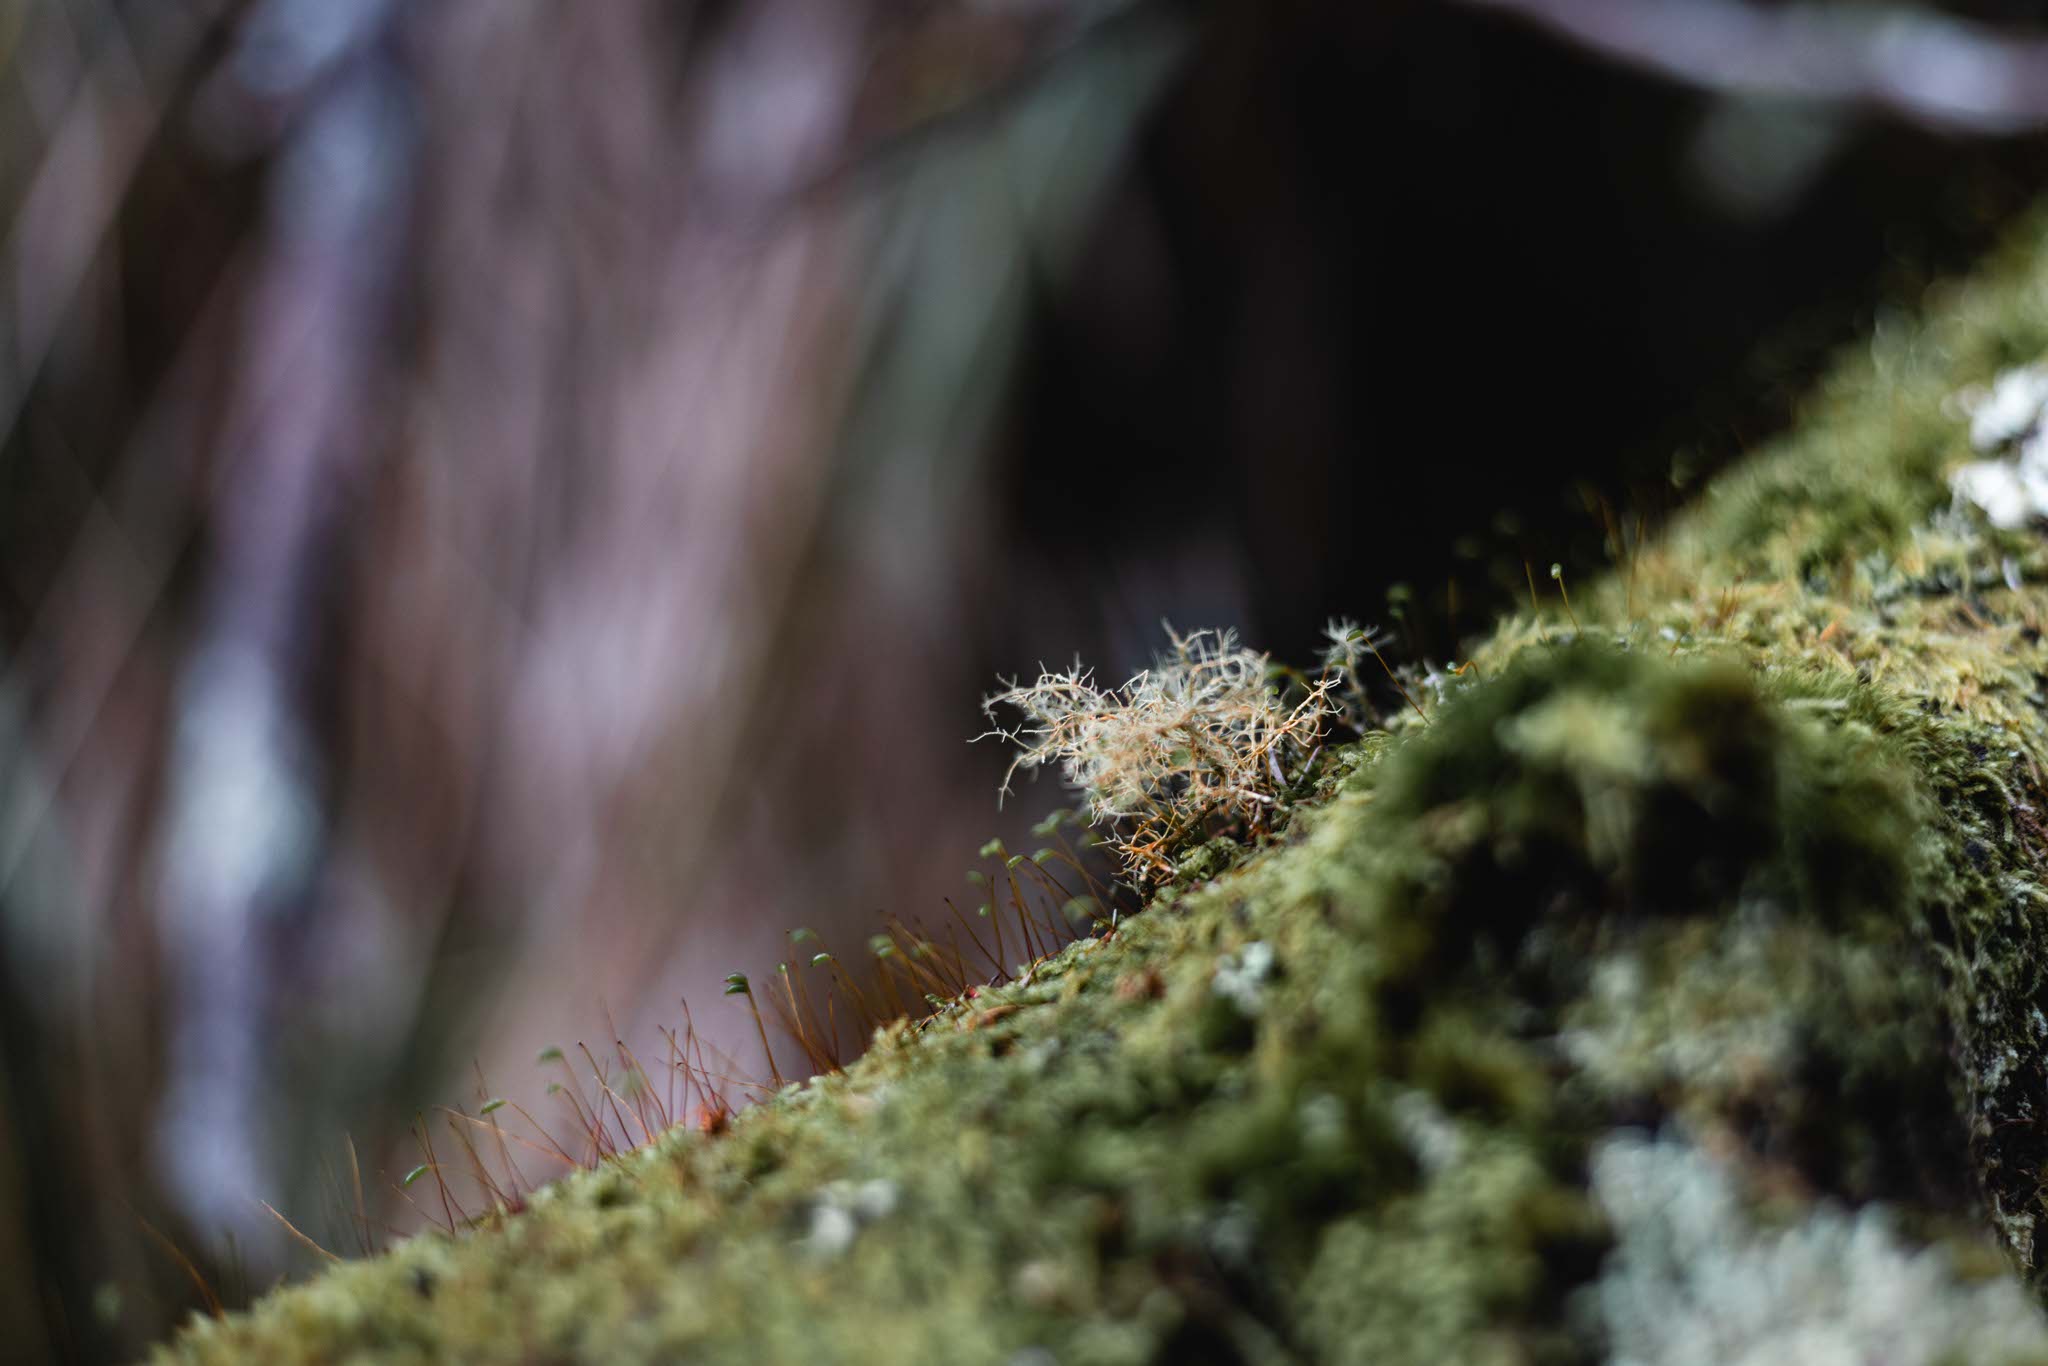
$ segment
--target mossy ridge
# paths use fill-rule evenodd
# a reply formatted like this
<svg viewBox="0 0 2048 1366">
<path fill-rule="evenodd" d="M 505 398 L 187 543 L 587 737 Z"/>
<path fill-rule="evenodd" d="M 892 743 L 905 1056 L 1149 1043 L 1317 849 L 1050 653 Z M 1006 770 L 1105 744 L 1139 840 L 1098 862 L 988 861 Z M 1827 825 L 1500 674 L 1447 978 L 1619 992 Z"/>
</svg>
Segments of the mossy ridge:
<svg viewBox="0 0 2048 1366">
<path fill-rule="evenodd" d="M 1295 840 L 965 1006 L 923 1036 L 885 1038 L 863 1063 L 745 1113 L 721 1141 L 679 1132 L 601 1172 L 561 1182 L 527 1214 L 464 1240 L 432 1235 L 267 1299 L 244 1317 L 198 1324 L 163 1353 L 166 1360 L 795 1358 L 1000 1361 L 1036 1344 L 1065 1361 L 1151 1361 L 1202 1345 L 1218 1360 L 1574 1360 L 1600 1347 L 1564 1306 L 1599 1266 L 1607 1230 L 1585 1191 L 1588 1146 L 1617 1124 L 1667 1119 L 1725 1147 L 1784 1201 L 1885 1199 L 1910 1212 L 1922 1238 L 1955 1239 L 1968 1200 L 1942 1178 L 1970 1141 L 2015 1238 L 2041 1168 L 2023 1095 L 2041 1085 L 2030 1011 L 2041 994 L 2031 816 L 2042 748 L 2037 621 L 2048 563 L 2022 539 L 1924 525 L 1940 494 L 1932 415 L 1947 390 L 2040 343 L 2032 312 L 1968 298 L 1925 336 L 1956 335 L 1910 385 L 1912 448 L 1890 477 L 1888 426 L 1856 405 L 1888 401 L 1869 376 L 1844 382 L 1808 434 L 1748 472 L 1640 564 L 1627 614 L 1619 581 L 1587 595 L 1580 615 L 1613 645 L 1548 648 L 1558 623 L 1511 621 L 1479 656 L 1488 678 L 1367 759 Z M 1680 1011 L 1687 1029 L 1741 1018 L 1757 973 L 1786 987 L 1788 1014 L 1740 1067 L 1658 1053 L 1642 1010 Z M 1831 490 L 1855 485 L 1881 509 L 1842 520 L 1819 559 L 1799 551 Z M 1961 1034 L 1974 1133 L 1955 1120 L 1949 1033 Z M 1686 977 L 1687 991 L 1616 992 L 1625 974 Z"/>
<path fill-rule="evenodd" d="M 1660 1076 L 1644 1096 L 1572 1088 L 1553 1041 L 1583 963 L 1718 920 L 1731 897 L 1783 932 L 1794 962 L 1882 955 L 1905 936 L 1904 896 L 1922 882 L 1917 789 L 1887 743 L 1855 716 L 1786 709 L 1726 662 L 1676 664 L 1582 644 L 1530 652 L 1501 678 L 1443 708 L 1430 732 L 1359 772 L 1297 842 L 1126 926 L 1114 944 L 1073 948 L 1026 984 L 988 992 L 940 1032 L 884 1044 L 860 1066 L 744 1115 L 722 1142 L 679 1133 L 610 1171 L 566 1183 L 506 1227 L 457 1244 L 436 1236 L 268 1301 L 245 1321 L 200 1327 L 186 1351 L 234 1342 L 270 1360 L 295 1341 L 320 1356 L 341 1341 L 376 1352 L 629 1360 L 689 1351 L 782 1358 L 830 1341 L 840 1359 L 1002 1359 L 1023 1345 L 1047 1345 L 1063 1360 L 1145 1360 L 1221 1339 L 1241 1358 L 1582 1359 L 1589 1346 L 1561 1314 L 1567 1290 L 1598 1269 L 1605 1229 L 1583 1189 L 1588 1144 L 1688 1077 Z M 1819 1036 L 1845 999 L 1861 1007 L 1836 1045 L 1844 1071 L 1878 1073 L 1920 1107 L 1951 1118 L 1933 979 L 1889 971 L 1852 977 L 1850 991 L 1815 997 L 1805 1032 Z M 1923 1155 L 1888 1150 L 1911 1126 L 1869 1125 L 1878 1152 L 1847 1196 L 1906 1193 Z M 1786 1095 L 1825 1046 L 1813 1045 L 1755 1089 Z M 821 1208 L 846 1204 L 851 1246 L 818 1245 Z M 879 1181 L 889 1208 L 863 1225 L 850 1193 Z M 1857 1046 L 1924 1061 L 1907 1080 Z M 1840 884 L 1838 870 L 1867 858 L 1881 875 Z M 860 1332 L 875 1304 L 889 1305 L 887 1333 Z M 1515 878 L 1552 891 L 1546 899 L 1500 893 Z M 1594 725 L 1604 743 L 1581 745 L 1573 725 Z M 1819 1110 L 1807 1094 L 1787 1128 Z"/>
<path fill-rule="evenodd" d="M 1760 1132 L 1775 1161 L 1806 1152 L 1829 1194 L 1917 1202 L 1935 1226 L 1961 1212 L 1961 1196 L 1930 1190 L 1926 1172 L 1962 1162 L 1934 973 L 1898 969 L 1937 850 L 1905 752 L 1849 708 L 1789 708 L 1728 661 L 1673 662 L 1581 643 L 1528 652 L 1502 676 L 1441 709 L 1432 728 L 1359 769 L 1295 841 L 1126 925 L 1114 942 L 1076 945 L 1023 983 L 985 993 L 924 1036 L 885 1038 L 863 1063 L 744 1114 L 722 1141 L 681 1131 L 606 1171 L 561 1183 L 527 1214 L 460 1242 L 435 1235 L 267 1300 L 245 1318 L 200 1326 L 177 1344 L 186 1359 L 329 1360 L 356 1349 L 394 1360 L 457 1351 L 476 1359 L 652 1360 L 690 1354 L 857 1360 L 1003 1360 L 1031 1345 L 1071 1362 L 1177 1359 L 1200 1345 L 1233 1360 L 1584 1361 L 1596 1345 L 1563 1308 L 1607 1251 L 1606 1225 L 1584 1190 L 1589 1145 L 1617 1122 L 1670 1114 Z M 1679 1068 L 1618 1083 L 1572 1067 L 1558 1044 L 1595 966 L 1730 922 L 1731 903 L 1764 960 L 1829 986 L 1789 1005 L 1796 1045 L 1730 1093 Z M 1925 1121 L 1830 1125 L 1812 1076 L 1872 1077 L 1877 1097 Z M 1783 1114 L 1744 1113 L 1751 1095 L 1773 1097 Z M 1841 1130 L 1868 1149 L 1837 1161 Z"/>
<path fill-rule="evenodd" d="M 1850 348 L 1804 403 L 1790 432 L 1705 487 L 1640 566 L 1638 597 L 1686 597 L 1697 582 L 1832 583 L 1870 551 L 1896 553 L 1950 496 L 1946 477 L 1955 465 L 1973 456 L 1954 398 L 1962 387 L 1988 383 L 2003 371 L 2048 353 L 2048 205 L 2015 227 L 2003 248 L 1968 277 L 1930 286 L 1917 318 L 1893 310 L 1880 315 L 1870 338 Z M 2013 531 L 1992 538 L 2007 552 L 2039 556 L 2039 537 Z M 1615 580 L 1605 591 L 1618 598 L 1625 584 Z"/>
<path fill-rule="evenodd" d="M 1899 748 L 1940 812 L 1934 827 L 1943 855 L 1930 866 L 1928 935 L 1944 965 L 1979 1173 L 1994 1218 L 2037 1287 L 2048 1274 L 2033 1250 L 2033 1225 L 2048 1169 L 2048 1136 L 2035 1099 L 2048 1087 L 2048 964 L 2038 920 L 2048 836 L 2043 794 L 2048 788 L 2048 650 L 2048 540 L 2033 530 L 2001 531 L 1951 509 L 1947 473 L 1974 456 L 1956 394 L 2048 352 L 2048 215 L 2038 211 L 1998 257 L 1969 279 L 1936 288 L 1922 323 L 1886 322 L 1820 386 L 1793 432 L 1718 480 L 1660 537 L 1581 598 L 1591 630 L 1636 649 L 1681 657 L 1727 650 L 1748 663 L 1769 693 L 1844 709 Z M 1557 635 L 1562 612 L 1507 621 L 1477 657 L 1495 666 L 1529 643 Z"/>
</svg>

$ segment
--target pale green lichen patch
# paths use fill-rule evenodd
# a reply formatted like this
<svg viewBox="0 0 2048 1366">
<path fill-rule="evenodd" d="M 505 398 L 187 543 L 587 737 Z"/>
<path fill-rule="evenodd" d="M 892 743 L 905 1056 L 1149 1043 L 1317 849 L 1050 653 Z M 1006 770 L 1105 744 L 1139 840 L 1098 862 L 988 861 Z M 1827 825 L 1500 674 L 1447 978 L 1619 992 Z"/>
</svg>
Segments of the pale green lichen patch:
<svg viewBox="0 0 2048 1366">
<path fill-rule="evenodd" d="M 1797 435 L 1726 480 L 1627 572 L 1574 594 L 1578 620 L 1518 618 L 1473 653 L 1480 667 L 1419 718 L 1346 751 L 1281 841 L 1254 852 L 1217 842 L 1187 852 L 1147 912 L 933 1018 L 882 1031 L 862 1062 L 744 1112 L 720 1138 L 678 1131 L 465 1237 L 429 1236 L 268 1297 L 246 1315 L 196 1324 L 161 1353 L 163 1361 L 1186 1361 L 1533 1362 L 1702 1360 L 1719 1288 L 1811 1266 L 1832 1276 L 1810 1305 L 1745 1291 L 1740 1347 L 1760 1361 L 1826 1337 L 1821 1319 L 1850 1315 L 1915 1360 L 2048 1360 L 2032 1306 L 1973 1279 L 1985 1207 L 2026 1271 L 2048 1144 L 2042 860 L 2048 553 L 2038 535 L 1994 530 L 1947 511 L 1946 471 L 1970 449 L 1948 395 L 2048 350 L 2048 258 L 2036 245 L 1844 367 Z M 1613 1188 L 1602 1163 L 1626 1152 L 1663 1154 L 1661 1190 L 1720 1203 L 1693 1223 Z"/>
<path fill-rule="evenodd" d="M 1879 1362 L 1993 1366 L 2048 1360 L 2048 1323 L 2017 1282 L 1949 1244 L 1901 1234 L 1894 1211 L 1877 1204 L 1850 1211 L 1822 1202 L 1774 1224 L 1745 1196 L 1727 1169 L 1695 1146 L 1620 1136 L 1599 1146 L 1592 1163 L 1594 1189 L 1617 1231 L 1617 1250 L 1600 1279 L 1575 1308 L 1596 1324 L 1619 1366 L 1776 1366 L 1780 1363 Z"/>
</svg>

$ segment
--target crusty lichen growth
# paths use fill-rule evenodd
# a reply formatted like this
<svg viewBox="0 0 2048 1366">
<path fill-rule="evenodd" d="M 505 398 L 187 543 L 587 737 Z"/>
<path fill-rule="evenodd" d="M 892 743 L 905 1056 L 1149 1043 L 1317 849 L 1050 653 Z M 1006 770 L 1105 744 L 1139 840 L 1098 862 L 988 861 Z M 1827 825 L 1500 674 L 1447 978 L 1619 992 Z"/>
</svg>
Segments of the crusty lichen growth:
<svg viewBox="0 0 2048 1366">
<path fill-rule="evenodd" d="M 1797 1346 L 1883 1341 L 1898 1361 L 2048 1362 L 2048 1329 L 1982 1234 L 1986 1212 L 2027 1274 L 2044 1158 L 2048 976 L 2040 875 L 2048 541 L 1950 515 L 1944 473 L 1971 453 L 1947 395 L 2048 351 L 2048 244 L 2038 241 L 1842 368 L 1797 433 L 1721 483 L 1619 582 L 1574 595 L 1578 618 L 1513 619 L 1475 653 L 1481 667 L 1421 724 L 1343 756 L 1351 774 L 1276 847 L 1189 873 L 1107 940 L 1089 940 L 917 1028 L 885 1029 L 863 1062 L 745 1112 L 722 1138 L 684 1132 L 543 1195 L 530 1212 L 457 1240 L 435 1234 L 270 1297 L 245 1316 L 197 1323 L 161 1353 L 165 1362 L 778 1360 L 1012 1362 L 1256 1361 L 1465 1362 L 1794 1360 Z M 1827 1271 L 1820 1324 L 1783 1299 L 1755 1305 L 1726 1349 L 1701 1337 L 1728 1317 L 1713 1295 L 1803 1267 Z"/>
</svg>

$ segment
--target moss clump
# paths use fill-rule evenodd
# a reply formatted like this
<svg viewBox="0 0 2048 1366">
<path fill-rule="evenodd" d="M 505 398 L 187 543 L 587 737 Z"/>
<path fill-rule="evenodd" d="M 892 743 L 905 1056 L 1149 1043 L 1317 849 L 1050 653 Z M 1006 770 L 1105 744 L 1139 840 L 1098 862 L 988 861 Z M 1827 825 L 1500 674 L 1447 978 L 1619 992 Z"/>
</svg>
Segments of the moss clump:
<svg viewBox="0 0 2048 1366">
<path fill-rule="evenodd" d="M 2027 1274 L 2048 1132 L 2033 1099 L 2048 1092 L 2048 958 L 2040 925 L 2048 548 L 1942 515 L 1944 462 L 1968 456 L 1945 396 L 2048 347 L 2048 255 L 2039 242 L 1844 368 L 1799 433 L 1723 483 L 1619 580 L 1575 595 L 1579 620 L 1510 620 L 1475 654 L 1486 682 L 1461 687 L 1422 724 L 1360 744 L 1283 844 L 1248 855 L 1210 846 L 1150 911 L 912 1029 L 884 1030 L 861 1063 L 749 1110 L 719 1139 L 684 1131 L 543 1194 L 529 1212 L 458 1240 L 433 1234 L 186 1331 L 162 1360 L 917 1360 L 1514 1362 L 1716 1358 L 1688 1333 L 1705 1287 L 1845 1245 L 1870 1252 L 1825 1301 L 1827 1314 L 1916 1311 L 1915 1360 L 2048 1361 L 2048 1329 L 2019 1299 L 1978 1296 L 1986 1212 Z M 1744 1348 L 1805 1341 L 1794 1309 L 1777 1304 Z M 1687 1190 L 1713 1199 L 1713 1220 L 1650 1217 Z M 1627 1183 L 1667 1172 L 1669 1191 Z"/>
</svg>

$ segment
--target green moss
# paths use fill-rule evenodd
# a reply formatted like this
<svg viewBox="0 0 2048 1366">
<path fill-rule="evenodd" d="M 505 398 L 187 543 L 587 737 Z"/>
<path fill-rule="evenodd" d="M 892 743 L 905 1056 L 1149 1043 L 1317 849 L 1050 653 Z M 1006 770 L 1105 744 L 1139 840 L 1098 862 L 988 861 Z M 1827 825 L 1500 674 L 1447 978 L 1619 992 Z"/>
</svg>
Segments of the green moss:
<svg viewBox="0 0 2048 1366">
<path fill-rule="evenodd" d="M 549 1190 L 526 1213 L 460 1239 L 431 1235 L 269 1297 L 244 1316 L 196 1324 L 161 1353 L 164 1361 L 832 1359 L 1005 1362 L 1040 1347 L 1062 1362 L 1335 1360 L 1512 1362 L 1597 1360 L 1620 1325 L 1601 1289 L 1649 1264 L 1595 1196 L 1591 1170 L 1628 1127 L 1661 1128 L 1695 1166 L 1708 1152 L 1756 1228 L 1839 1230 L 1834 1204 L 1882 1215 L 1905 1263 L 1917 1245 L 1965 1249 L 1981 1202 L 2028 1273 L 2048 1133 L 2032 1099 L 2048 1092 L 2041 880 L 2048 552 L 1941 515 L 1944 465 L 1965 455 L 1948 393 L 2048 348 L 2048 260 L 2035 245 L 1940 302 L 1924 329 L 1890 328 L 1826 388 L 1799 433 L 1722 482 L 1627 573 L 1575 596 L 1581 622 L 1511 620 L 1475 652 L 1482 676 L 1397 737 L 1375 736 L 1342 754 L 1284 842 L 1257 852 L 1205 845 L 1147 913 L 916 1029 L 885 1031 L 862 1063 L 744 1112 L 722 1138 L 685 1132 Z M 2048 1360 L 2027 1322 L 1988 1359 Z"/>
<path fill-rule="evenodd" d="M 1945 477 L 1955 464 L 1970 457 L 1966 423 L 1957 420 L 1951 406 L 1956 391 L 2048 353 L 2048 265 L 2040 246 L 2048 231 L 2048 211 L 2018 229 L 2005 251 L 1968 279 L 1931 290 L 1921 319 L 1890 316 L 1819 385 L 1790 435 L 1704 490 L 1697 504 L 1664 539 L 1663 553 L 1722 584 L 1733 578 L 1799 583 L 1830 576 L 1865 553 L 1893 550 L 1950 498 Z"/>
<path fill-rule="evenodd" d="M 1000 1359 L 1037 1344 L 1064 1360 L 1178 1360 L 1198 1342 L 1249 1361 L 1299 1350 L 1356 1360 L 1572 1360 L 1591 1350 L 1563 1316 L 1568 1292 L 1598 1271 L 1606 1231 L 1584 1188 L 1588 1146 L 1629 1106 L 1694 1104 L 1696 1114 L 1730 1112 L 1746 1092 L 1717 1075 L 1635 1059 L 1585 1071 L 1594 1086 L 1560 1086 L 1559 1032 L 1614 1010 L 1587 965 L 1659 957 L 1743 914 L 1764 922 L 1737 951 L 1763 955 L 1779 981 L 1844 975 L 1852 986 L 1811 996 L 1808 1011 L 1855 1005 L 1853 1028 L 1804 1019 L 1814 1041 L 1763 1054 L 1786 1133 L 1803 1137 L 1825 1106 L 1806 1078 L 1816 1059 L 1853 1073 L 1863 1040 L 1924 1064 L 1874 1069 L 1912 1112 L 1947 1117 L 1925 1152 L 1888 1127 L 1841 1169 L 1861 1194 L 1904 1188 L 1924 1160 L 1963 1151 L 1939 1045 L 1941 1020 L 1933 973 L 1865 971 L 1871 956 L 1907 946 L 1920 887 L 1918 787 L 1886 742 L 1846 712 L 1788 707 L 1727 661 L 1677 663 L 1581 644 L 1530 653 L 1351 781 L 1300 836 L 1221 879 L 976 1001 L 995 1021 L 887 1042 L 853 1069 L 745 1113 L 721 1141 L 681 1133 L 590 1178 L 565 1182 L 531 1212 L 457 1244 L 435 1236 L 267 1301 L 247 1318 L 199 1327 L 178 1345 L 188 1359 L 235 1352 L 281 1361 L 334 1348 L 635 1360 L 685 1353 L 795 1355 L 803 1342 L 838 1342 L 841 1359 Z M 1120 979 L 1156 971 L 1162 996 L 1117 991 Z M 1345 1293 L 1369 1274 L 1378 1294 Z"/>
</svg>

